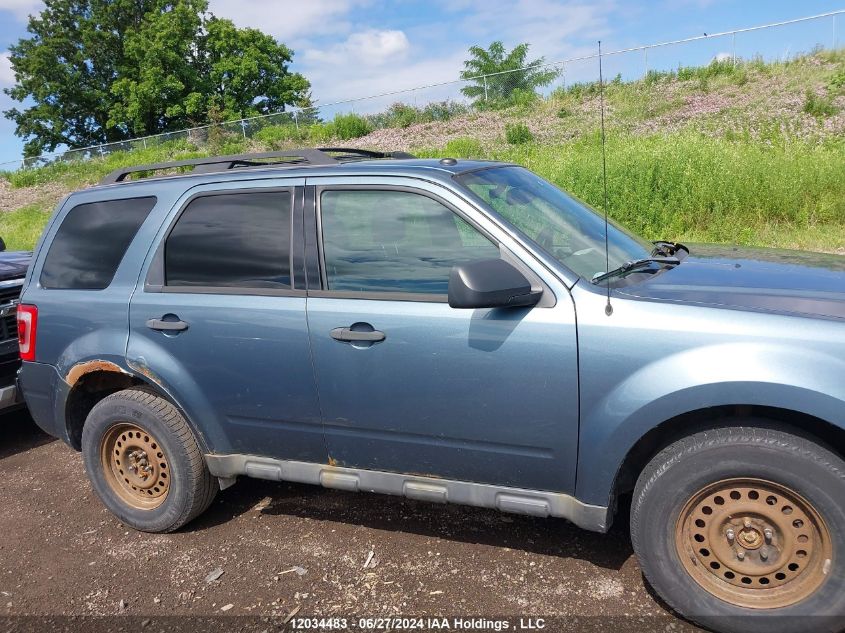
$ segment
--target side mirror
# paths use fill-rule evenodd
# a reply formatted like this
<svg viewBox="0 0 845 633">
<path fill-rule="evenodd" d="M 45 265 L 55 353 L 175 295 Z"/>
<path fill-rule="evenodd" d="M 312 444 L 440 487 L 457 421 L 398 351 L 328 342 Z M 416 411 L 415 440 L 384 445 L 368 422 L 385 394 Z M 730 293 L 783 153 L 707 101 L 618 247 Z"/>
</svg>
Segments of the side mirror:
<svg viewBox="0 0 845 633">
<path fill-rule="evenodd" d="M 0 237 L 0 252 L 5 251 L 6 249 L 6 245 L 2 237 Z"/>
<path fill-rule="evenodd" d="M 472 309 L 481 308 L 514 307 L 534 306 L 540 299 L 543 291 L 532 290 L 531 283 L 520 271 L 506 261 L 498 259 L 475 261 L 453 267 L 450 273 L 448 288 L 448 302 L 451 307 Z"/>
</svg>

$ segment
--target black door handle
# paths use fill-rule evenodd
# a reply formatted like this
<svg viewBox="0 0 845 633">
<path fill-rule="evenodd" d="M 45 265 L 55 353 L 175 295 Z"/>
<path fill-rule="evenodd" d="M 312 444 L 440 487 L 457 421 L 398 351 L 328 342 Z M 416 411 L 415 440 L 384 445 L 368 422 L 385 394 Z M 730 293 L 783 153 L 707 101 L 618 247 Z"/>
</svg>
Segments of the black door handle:
<svg viewBox="0 0 845 633">
<path fill-rule="evenodd" d="M 341 327 L 331 330 L 330 334 L 333 339 L 345 342 L 379 342 L 385 340 L 385 333 L 377 330 L 368 331 L 354 330 L 348 327 L 342 328 Z"/>
<path fill-rule="evenodd" d="M 184 331 L 189 327 L 188 323 L 178 320 L 173 321 L 154 318 L 150 318 L 146 323 L 146 326 L 154 330 L 172 332 Z"/>
</svg>

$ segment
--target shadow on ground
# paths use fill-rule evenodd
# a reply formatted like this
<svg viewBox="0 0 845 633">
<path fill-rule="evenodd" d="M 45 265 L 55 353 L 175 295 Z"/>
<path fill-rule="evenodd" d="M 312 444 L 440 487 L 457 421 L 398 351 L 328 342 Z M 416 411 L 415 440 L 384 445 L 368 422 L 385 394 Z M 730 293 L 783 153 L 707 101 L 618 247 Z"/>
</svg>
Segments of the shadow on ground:
<svg viewBox="0 0 845 633">
<path fill-rule="evenodd" d="M 344 523 L 374 529 L 512 549 L 557 557 L 582 559 L 604 568 L 618 570 L 633 554 L 627 530 L 626 512 L 624 508 L 619 513 L 621 518 L 606 535 L 585 531 L 562 519 L 548 519 L 501 513 L 495 510 L 420 502 L 397 497 L 367 493 L 350 493 L 301 484 L 281 483 L 241 478 L 238 483 L 220 494 L 211 508 L 182 531 L 201 531 L 232 520 L 261 503 L 261 512 L 268 515 L 287 515 L 334 523 Z"/>
<path fill-rule="evenodd" d="M 39 429 L 35 424 L 26 409 L 22 408 L 9 412 L 0 414 L 0 460 L 57 440 Z"/>
<path fill-rule="evenodd" d="M 609 534 L 599 534 L 585 531 L 562 519 L 547 519 L 502 513 L 495 510 L 420 502 L 391 496 L 330 490 L 308 485 L 265 481 L 242 477 L 235 485 L 220 493 L 212 507 L 203 515 L 180 531 L 185 532 L 203 531 L 232 520 L 263 502 L 261 512 L 270 515 L 286 515 L 333 523 L 344 523 L 374 529 L 512 549 L 545 555 L 586 560 L 601 567 L 618 570 L 633 554 L 627 530 L 627 511 L 623 505 Z M 0 460 L 58 440 L 42 432 L 24 409 L 0 415 Z"/>
</svg>

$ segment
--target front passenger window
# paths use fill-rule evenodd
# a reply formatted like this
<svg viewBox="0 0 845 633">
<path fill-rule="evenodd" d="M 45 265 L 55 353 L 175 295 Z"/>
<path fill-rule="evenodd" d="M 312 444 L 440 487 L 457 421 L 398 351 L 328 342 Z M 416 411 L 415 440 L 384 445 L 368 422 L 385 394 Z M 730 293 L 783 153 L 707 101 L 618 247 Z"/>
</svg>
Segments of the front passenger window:
<svg viewBox="0 0 845 633">
<path fill-rule="evenodd" d="M 403 191 L 379 190 L 327 190 L 322 193 L 320 201 L 325 272 L 329 291 L 396 292 L 431 294 L 447 294 L 450 269 L 455 265 L 477 259 L 490 259 L 499 257 L 498 247 L 444 205 L 424 195 Z"/>
</svg>

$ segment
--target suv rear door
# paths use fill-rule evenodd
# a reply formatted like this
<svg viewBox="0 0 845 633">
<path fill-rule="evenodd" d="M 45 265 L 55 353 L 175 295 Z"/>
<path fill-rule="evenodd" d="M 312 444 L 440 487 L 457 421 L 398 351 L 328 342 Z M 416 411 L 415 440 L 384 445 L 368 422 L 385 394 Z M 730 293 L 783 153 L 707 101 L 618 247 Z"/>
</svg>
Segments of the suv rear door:
<svg viewBox="0 0 845 633">
<path fill-rule="evenodd" d="M 308 179 L 305 219 L 308 269 L 308 323 L 331 463 L 349 467 L 425 475 L 460 480 L 565 492 L 574 489 L 578 425 L 577 353 L 574 308 L 565 286 L 536 264 L 535 280 L 546 288 L 541 304 L 533 308 L 457 310 L 447 304 L 446 291 L 451 265 L 464 261 L 499 257 L 522 247 L 454 192 L 434 184 L 411 178 L 328 177 Z M 342 329 L 351 329 L 359 340 L 342 341 Z"/>
<path fill-rule="evenodd" d="M 302 178 L 199 186 L 184 196 L 169 215 L 151 252 L 130 305 L 130 334 L 127 355 L 129 364 L 163 385 L 186 410 L 213 452 L 261 455 L 297 460 L 325 462 L 326 457 L 307 333 L 304 286 L 294 278 L 293 250 L 301 253 Z"/>
</svg>

